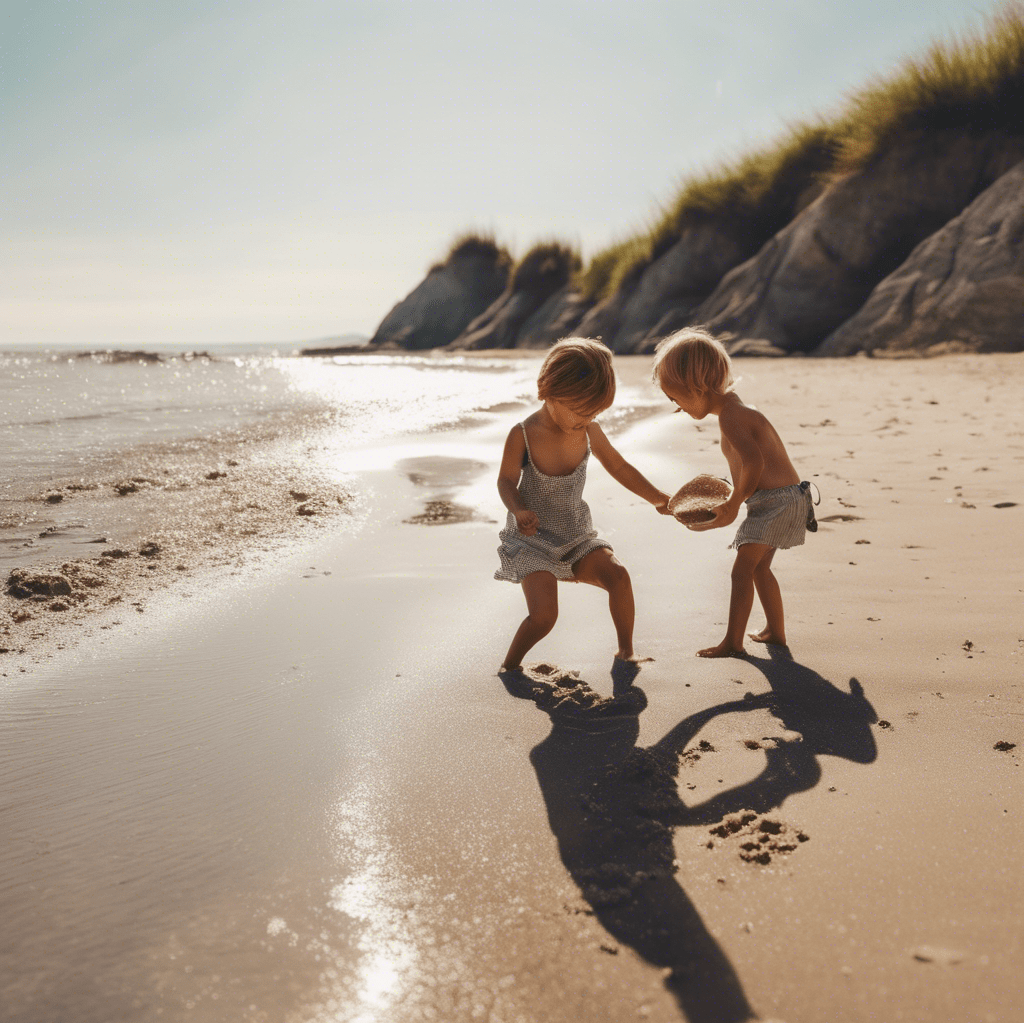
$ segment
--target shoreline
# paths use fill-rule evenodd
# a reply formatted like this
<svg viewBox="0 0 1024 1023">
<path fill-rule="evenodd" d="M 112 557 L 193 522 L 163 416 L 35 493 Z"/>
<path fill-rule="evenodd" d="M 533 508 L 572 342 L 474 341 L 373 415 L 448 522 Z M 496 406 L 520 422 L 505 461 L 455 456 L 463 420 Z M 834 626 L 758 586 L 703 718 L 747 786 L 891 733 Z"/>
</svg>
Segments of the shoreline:
<svg viewBox="0 0 1024 1023">
<path fill-rule="evenodd" d="M 210 572 L 236 573 L 270 555 L 310 542 L 305 537 L 360 514 L 360 499 L 343 476 L 305 465 L 297 452 L 323 446 L 329 438 L 329 427 L 291 438 L 273 426 L 259 430 L 237 431 L 225 437 L 143 445 L 124 456 L 110 456 L 86 476 L 60 480 L 22 501 L 7 500 L 10 537 L 6 537 L 0 608 L 0 673 L 25 672 L 57 651 L 79 645 L 121 624 L 125 615 L 143 614 L 153 599 L 183 599 L 184 590 L 211 585 Z"/>
</svg>

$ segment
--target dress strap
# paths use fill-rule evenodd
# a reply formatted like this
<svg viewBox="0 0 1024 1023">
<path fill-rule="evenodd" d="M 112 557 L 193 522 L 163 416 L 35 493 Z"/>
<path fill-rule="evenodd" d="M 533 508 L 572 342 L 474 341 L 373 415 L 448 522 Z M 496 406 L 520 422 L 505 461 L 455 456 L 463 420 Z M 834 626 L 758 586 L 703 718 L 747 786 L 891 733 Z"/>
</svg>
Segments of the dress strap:
<svg viewBox="0 0 1024 1023">
<path fill-rule="evenodd" d="M 530 450 L 527 432 L 525 428 L 525 423 L 521 422 L 518 424 L 522 431 L 526 450 L 523 461 L 523 467 L 525 467 L 528 462 L 532 461 L 532 456 Z"/>
</svg>

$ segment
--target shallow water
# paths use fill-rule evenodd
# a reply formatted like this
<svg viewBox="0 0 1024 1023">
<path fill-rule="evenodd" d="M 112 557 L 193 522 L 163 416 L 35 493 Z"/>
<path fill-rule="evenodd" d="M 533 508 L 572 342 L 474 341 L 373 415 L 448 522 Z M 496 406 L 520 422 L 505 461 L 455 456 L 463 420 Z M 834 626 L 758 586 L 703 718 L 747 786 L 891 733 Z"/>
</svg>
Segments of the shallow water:
<svg viewBox="0 0 1024 1023">
<path fill-rule="evenodd" d="M 378 458 L 383 448 L 457 424 L 482 426 L 535 400 L 536 357 L 498 358 L 437 355 L 349 355 L 315 359 L 253 351 L 204 356 L 173 352 L 127 353 L 0 353 L 0 562 L 14 568 L 91 555 L 104 536 L 125 544 L 162 524 L 202 534 L 205 518 L 224 516 L 223 506 L 203 487 L 211 472 L 228 473 L 236 505 L 264 503 L 294 476 L 303 488 L 318 481 L 329 486 Z M 650 409 L 655 400 L 649 389 L 625 389 L 604 420 L 610 428 Z M 129 495 L 145 489 L 146 501 Z"/>
<path fill-rule="evenodd" d="M 314 414 L 329 415 L 352 439 L 430 430 L 497 403 L 528 399 L 531 385 L 528 361 L 405 356 L 345 356 L 327 360 L 248 353 L 213 357 L 162 356 L 158 361 L 49 353 L 38 354 L 0 353 L 0 494 L 11 496 L 30 486 L 44 487 L 62 478 L 85 474 L 106 457 L 145 444 L 163 444 L 254 428 L 272 417 L 300 431 Z"/>
</svg>

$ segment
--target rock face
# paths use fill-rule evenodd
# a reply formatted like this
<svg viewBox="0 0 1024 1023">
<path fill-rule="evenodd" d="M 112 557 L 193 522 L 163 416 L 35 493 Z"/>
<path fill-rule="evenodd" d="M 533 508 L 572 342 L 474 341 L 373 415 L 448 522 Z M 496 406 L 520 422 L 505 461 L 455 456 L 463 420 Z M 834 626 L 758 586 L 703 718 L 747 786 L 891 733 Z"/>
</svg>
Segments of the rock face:
<svg viewBox="0 0 1024 1023">
<path fill-rule="evenodd" d="M 739 338 L 758 338 L 786 351 L 811 351 L 859 309 L 875 286 L 907 258 L 915 246 L 960 213 L 973 199 L 1024 156 L 1024 141 L 998 134 L 972 135 L 949 131 L 914 139 L 893 147 L 860 172 L 837 181 L 753 257 L 727 274 L 713 293 L 695 312 L 694 319 L 707 325 L 713 332 Z"/>
<path fill-rule="evenodd" d="M 725 234 L 714 222 L 687 228 L 676 243 L 646 268 L 635 287 L 622 304 L 618 328 L 609 343 L 615 352 L 633 352 L 643 349 L 648 339 L 651 346 L 659 339 L 690 320 L 695 309 L 708 297 L 725 274 L 742 260 L 745 254 L 738 241 Z"/>
<path fill-rule="evenodd" d="M 879 283 L 858 313 L 833 332 L 815 352 L 821 355 L 849 355 L 860 351 L 889 353 L 954 350 L 982 352 L 1024 349 L 1024 161 L 998 179 L 957 217 L 917 247 L 903 265 Z"/>
<path fill-rule="evenodd" d="M 521 329 L 553 296 L 567 287 L 573 270 L 578 266 L 578 257 L 568 249 L 556 243 L 537 245 L 527 254 L 516 268 L 506 290 L 453 341 L 451 347 L 464 350 L 473 350 L 516 347 Z M 540 323 L 534 325 L 535 333 Z"/>
<path fill-rule="evenodd" d="M 516 338 L 516 347 L 523 348 L 543 349 L 548 347 L 560 339 L 574 335 L 578 326 L 593 303 L 567 285 L 553 294 L 523 325 Z"/>
<path fill-rule="evenodd" d="M 636 286 L 637 278 L 632 281 L 624 282 L 614 294 L 592 306 L 586 313 L 579 324 L 577 332 L 582 337 L 600 339 L 614 350 L 614 341 L 620 329 L 623 310 Z"/>
<path fill-rule="evenodd" d="M 506 252 L 494 244 L 482 239 L 469 239 L 454 248 L 444 263 L 433 267 L 423 281 L 387 314 L 369 345 L 418 350 L 440 347 L 449 344 L 464 331 L 469 324 L 493 303 L 507 286 L 512 263 Z"/>
</svg>

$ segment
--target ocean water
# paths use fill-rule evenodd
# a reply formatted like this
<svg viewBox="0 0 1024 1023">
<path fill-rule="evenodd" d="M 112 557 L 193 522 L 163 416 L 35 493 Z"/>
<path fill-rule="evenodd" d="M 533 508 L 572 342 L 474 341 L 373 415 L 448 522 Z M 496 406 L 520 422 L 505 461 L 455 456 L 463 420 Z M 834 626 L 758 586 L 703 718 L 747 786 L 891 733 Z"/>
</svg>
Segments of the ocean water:
<svg viewBox="0 0 1024 1023">
<path fill-rule="evenodd" d="M 245 352 L 211 358 L 149 353 L 148 359 L 55 353 L 7 353 L 0 353 L 0 496 L 13 497 L 69 479 L 89 478 L 95 470 L 136 447 L 157 444 L 167 445 L 246 431 L 257 433 L 273 422 L 276 431 L 298 435 L 315 423 L 328 422 L 353 441 L 426 431 L 453 423 L 475 411 L 510 401 L 530 400 L 531 374 L 528 361 L 404 356 L 343 356 L 328 360 Z"/>
<path fill-rule="evenodd" d="M 251 473 L 261 456 L 267 487 L 273 462 L 278 485 L 289 464 L 306 480 L 312 471 L 310 451 L 327 449 L 337 479 L 345 465 L 358 467 L 399 441 L 464 424 L 492 422 L 536 401 L 537 357 L 431 354 L 352 354 L 323 359 L 237 349 L 198 356 L 166 350 L 143 353 L 0 352 L 0 560 L 9 564 L 43 564 L 49 556 L 74 557 L 78 544 L 94 543 L 132 515 L 143 515 L 143 501 L 121 502 L 113 490 L 125 479 L 164 493 L 180 504 L 185 487 L 196 500 L 175 512 L 187 527 L 202 531 L 201 515 L 219 513 L 215 504 L 200 502 L 203 473 L 239 464 L 232 474 Z M 610 426 L 650 409 L 656 399 L 650 388 L 621 389 L 614 408 L 602 418 Z M 159 517 L 160 502 L 148 501 L 146 514 Z"/>
</svg>

